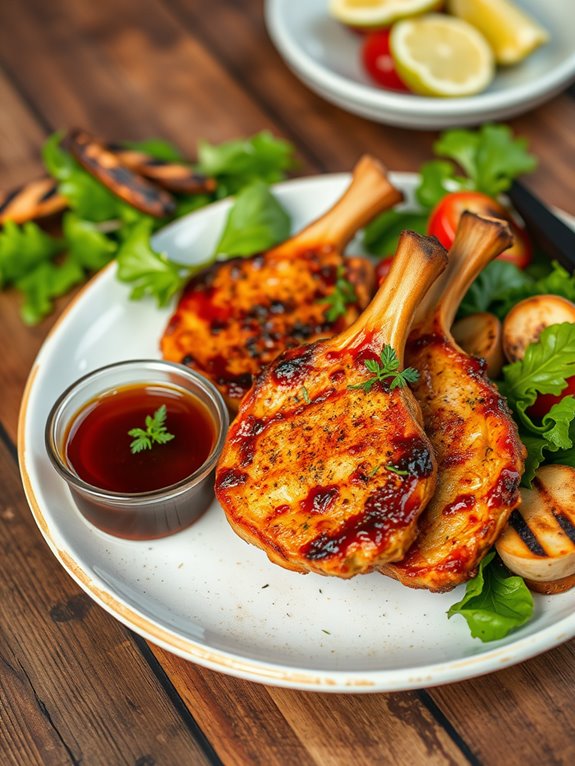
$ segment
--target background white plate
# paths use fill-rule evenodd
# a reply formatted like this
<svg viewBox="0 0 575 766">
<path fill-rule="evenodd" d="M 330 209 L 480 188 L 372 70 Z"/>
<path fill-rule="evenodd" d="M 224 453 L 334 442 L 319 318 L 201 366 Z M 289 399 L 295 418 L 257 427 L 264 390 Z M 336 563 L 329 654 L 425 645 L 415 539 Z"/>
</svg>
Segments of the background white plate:
<svg viewBox="0 0 575 766">
<path fill-rule="evenodd" d="M 348 581 L 291 573 L 271 564 L 262 551 L 243 542 L 232 531 L 216 502 L 194 526 L 170 538 L 149 542 L 130 542 L 111 537 L 91 527 L 74 507 L 65 485 L 50 465 L 44 446 L 44 426 L 51 404 L 70 383 L 90 370 L 115 361 L 132 358 L 159 357 L 158 342 L 170 312 L 146 302 L 130 303 L 127 288 L 116 281 L 111 266 L 92 281 L 47 338 L 31 373 L 23 401 L 19 427 L 19 455 L 24 487 L 37 523 L 57 558 L 87 593 L 118 619 L 146 638 L 183 657 L 221 671 L 260 682 L 310 690 L 366 692 L 415 688 L 454 681 L 505 667 L 565 641 L 575 634 L 575 591 L 552 597 L 536 597 L 536 612 L 532 622 L 505 640 L 485 645 L 471 638 L 463 618 L 446 619 L 446 609 L 462 595 L 463 588 L 442 595 L 410 590 L 376 573 Z M 229 204 L 226 200 L 176 222 L 157 235 L 155 244 L 179 260 L 201 258 L 213 248 Z M 349 176 L 342 174 L 287 182 L 276 187 L 276 194 L 292 215 L 295 230 L 326 210 L 349 183 Z M 410 195 L 417 181 L 414 175 L 394 174 L 391 178 Z"/>
<path fill-rule="evenodd" d="M 430 98 L 391 92 L 377 87 L 363 70 L 360 60 L 361 36 L 349 30 L 328 15 L 328 0 L 266 0 L 265 15 L 268 31 L 279 52 L 296 75 L 311 89 L 327 100 L 355 114 L 392 125 L 421 129 L 478 124 L 490 120 L 501 120 L 527 111 L 549 99 L 568 85 L 575 77 L 575 36 L 573 32 L 573 0 L 516 0 L 518 4 L 541 22 L 550 31 L 551 41 L 515 67 L 500 68 L 494 81 L 485 92 L 472 97 L 448 99 Z"/>
</svg>

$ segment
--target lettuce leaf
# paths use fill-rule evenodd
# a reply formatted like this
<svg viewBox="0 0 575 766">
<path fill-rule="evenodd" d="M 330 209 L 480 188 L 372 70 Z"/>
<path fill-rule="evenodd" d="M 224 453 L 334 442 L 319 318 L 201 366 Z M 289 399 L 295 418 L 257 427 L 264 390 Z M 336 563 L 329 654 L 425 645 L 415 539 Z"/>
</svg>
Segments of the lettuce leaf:
<svg viewBox="0 0 575 766">
<path fill-rule="evenodd" d="M 238 194 L 228 214 L 223 231 L 215 249 L 214 255 L 225 255 L 226 257 L 247 256 L 264 251 L 289 237 L 291 226 L 290 217 L 273 195 L 266 183 L 257 180 L 245 188 Z"/>
<path fill-rule="evenodd" d="M 154 298 L 159 306 L 164 306 L 184 285 L 191 274 L 192 270 L 184 265 L 175 263 L 167 258 L 165 254 L 156 252 L 151 245 L 151 239 L 153 224 L 149 221 L 145 220 L 136 224 L 119 248 L 117 255 L 117 277 L 120 281 L 132 284 L 131 299 L 138 300 L 146 296 L 150 296 Z"/>
<path fill-rule="evenodd" d="M 493 551 L 486 555 L 480 564 L 477 575 L 467 583 L 465 596 L 447 611 L 448 619 L 459 613 L 467 622 L 472 636 L 486 642 L 502 639 L 511 631 L 525 624 L 533 614 L 534 604 L 532 595 L 521 577 L 513 575 L 508 577 L 506 571 L 495 557 L 495 552 Z"/>
<path fill-rule="evenodd" d="M 571 449 L 574 445 L 575 431 L 575 396 L 565 396 L 550 409 L 538 423 L 529 416 L 528 410 L 540 393 L 559 395 L 567 387 L 567 379 L 575 375 L 575 324 L 564 323 L 547 327 L 542 333 L 537 343 L 530 344 L 526 349 L 524 358 L 503 368 L 503 379 L 499 386 L 514 414 L 520 428 L 520 436 L 528 451 L 525 471 L 522 480 L 528 487 L 538 467 L 555 453 Z"/>
<path fill-rule="evenodd" d="M 50 261 L 54 256 L 63 249 L 62 241 L 51 236 L 44 232 L 37 224 L 30 222 L 18 225 L 11 221 L 6 221 L 0 233 L 0 288 L 14 283 L 46 261 Z"/>
<path fill-rule="evenodd" d="M 527 348 L 523 359 L 503 367 L 503 391 L 509 403 L 513 408 L 522 411 L 534 403 L 538 393 L 559 395 L 566 386 L 566 379 L 575 375 L 575 323 L 562 323 L 547 327 L 541 334 L 537 343 L 530 344 Z"/>
<path fill-rule="evenodd" d="M 217 196 L 222 197 L 227 196 L 257 180 L 272 184 L 284 178 L 286 172 L 294 166 L 293 148 L 288 142 L 276 138 L 267 131 L 263 131 L 248 139 L 233 140 L 216 145 L 201 140 L 198 145 L 198 171 L 217 178 L 218 184 Z"/>
<path fill-rule="evenodd" d="M 409 229 L 422 234 L 426 233 L 428 218 L 427 214 L 392 209 L 386 211 L 378 216 L 369 224 L 365 228 L 363 234 L 363 245 L 369 253 L 379 257 L 385 257 L 393 255 L 397 248 L 399 238 L 403 230 Z"/>
<path fill-rule="evenodd" d="M 423 165 L 421 169 L 421 181 L 416 193 L 417 201 L 426 208 L 432 208 L 448 191 L 475 190 L 496 197 L 509 188 L 513 180 L 521 174 L 533 171 L 536 166 L 536 158 L 528 153 L 525 139 L 514 137 L 510 128 L 505 125 L 486 124 L 476 131 L 464 129 L 452 129 L 443 133 L 433 147 L 436 156 L 448 159 L 434 160 Z M 460 174 L 459 170 L 463 170 L 465 175 Z"/>
<path fill-rule="evenodd" d="M 486 266 L 474 281 L 468 290 L 458 310 L 458 317 L 464 317 L 474 313 L 489 311 L 499 316 L 501 312 L 501 306 L 507 302 L 510 291 L 520 292 L 529 289 L 535 282 L 530 276 L 513 264 L 505 261 L 495 260 Z"/>
</svg>

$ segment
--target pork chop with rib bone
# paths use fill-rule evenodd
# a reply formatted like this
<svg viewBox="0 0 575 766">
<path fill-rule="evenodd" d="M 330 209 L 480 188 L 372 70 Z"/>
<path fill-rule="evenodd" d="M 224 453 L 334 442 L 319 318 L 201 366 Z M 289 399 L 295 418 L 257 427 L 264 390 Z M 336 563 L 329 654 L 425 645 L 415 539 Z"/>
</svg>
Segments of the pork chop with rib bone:
<svg viewBox="0 0 575 766">
<path fill-rule="evenodd" d="M 413 390 L 422 410 L 425 429 L 432 443 L 438 462 L 438 482 L 436 492 L 419 521 L 419 532 L 415 542 L 401 561 L 386 566 L 382 571 L 412 588 L 426 588 L 433 591 L 447 591 L 475 575 L 479 563 L 498 537 L 512 511 L 520 503 L 519 484 L 524 468 L 524 449 L 506 402 L 486 376 L 484 360 L 468 356 L 454 341 L 450 329 L 460 302 L 475 278 L 484 267 L 511 244 L 512 236 L 507 223 L 498 219 L 482 218 L 466 211 L 462 217 L 449 257 L 448 267 L 428 293 L 419 310 L 407 344 L 406 361 L 420 371 L 420 377 Z"/>
<path fill-rule="evenodd" d="M 389 275 L 369 306 L 351 327 L 333 338 L 286 351 L 265 369 L 241 404 L 239 413 L 229 432 L 216 472 L 216 493 L 232 527 L 243 539 L 262 548 L 273 562 L 289 569 L 348 578 L 401 558 L 416 535 L 416 522 L 435 489 L 436 466 L 431 446 L 423 430 L 418 406 L 400 374 L 404 347 L 414 311 L 428 287 L 446 265 L 446 252 L 435 239 L 404 231 Z M 385 351 L 390 362 L 390 374 L 372 377 Z"/>
<path fill-rule="evenodd" d="M 161 350 L 165 359 L 190 366 L 212 380 L 234 410 L 260 370 L 287 347 L 332 335 L 350 325 L 369 302 L 375 286 L 373 265 L 362 257 L 344 258 L 344 248 L 358 230 L 377 214 L 401 201 L 403 195 L 389 182 L 385 169 L 373 158 L 365 156 L 356 164 L 350 186 L 330 210 L 286 242 L 262 254 L 217 263 L 189 281 L 161 340 Z M 352 285 L 353 291 L 340 316 L 330 318 L 327 299 L 336 289 L 338 280 L 343 277 Z"/>
</svg>

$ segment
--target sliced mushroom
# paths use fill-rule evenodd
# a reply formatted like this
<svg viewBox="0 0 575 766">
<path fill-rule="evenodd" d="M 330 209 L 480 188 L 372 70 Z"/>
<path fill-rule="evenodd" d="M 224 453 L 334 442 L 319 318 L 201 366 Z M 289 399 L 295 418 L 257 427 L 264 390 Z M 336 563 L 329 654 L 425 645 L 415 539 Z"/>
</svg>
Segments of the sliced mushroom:
<svg viewBox="0 0 575 766">
<path fill-rule="evenodd" d="M 116 144 L 107 144 L 106 148 L 114 153 L 120 162 L 125 166 L 172 192 L 194 194 L 214 192 L 217 184 L 215 179 L 194 171 L 190 166 L 183 162 L 170 162 L 157 159 L 139 151 Z"/>
<path fill-rule="evenodd" d="M 519 302 L 509 311 L 503 323 L 503 351 L 510 363 L 523 358 L 527 345 L 536 342 L 544 329 L 551 325 L 567 322 L 575 323 L 575 304 L 564 298 L 553 294 L 532 296 Z"/>
<path fill-rule="evenodd" d="M 64 210 L 68 203 L 57 191 L 57 181 L 47 177 L 35 180 L 6 193 L 0 193 L 0 225 L 10 220 L 18 224 L 55 214 Z"/>
<path fill-rule="evenodd" d="M 531 588 L 546 593 L 561 592 L 575 586 L 575 468 L 562 465 L 550 465 L 539 468 L 531 489 L 521 489 L 522 502 L 520 507 L 512 512 L 509 522 L 496 543 L 496 548 L 502 560 L 511 571 L 525 578 Z"/>
<path fill-rule="evenodd" d="M 115 194 L 129 204 L 147 214 L 156 217 L 165 217 L 175 211 L 175 202 L 173 198 L 168 192 L 149 181 L 141 175 L 123 165 L 116 155 L 85 131 L 81 130 L 72 130 L 66 138 L 66 146 L 82 166 Z"/>
<path fill-rule="evenodd" d="M 483 357 L 487 363 L 486 372 L 490 378 L 498 378 L 504 361 L 502 346 L 502 328 L 499 319 L 493 314 L 486 312 L 478 312 L 457 321 L 451 328 L 452 335 L 460 347 L 469 354 L 478 357 Z"/>
</svg>

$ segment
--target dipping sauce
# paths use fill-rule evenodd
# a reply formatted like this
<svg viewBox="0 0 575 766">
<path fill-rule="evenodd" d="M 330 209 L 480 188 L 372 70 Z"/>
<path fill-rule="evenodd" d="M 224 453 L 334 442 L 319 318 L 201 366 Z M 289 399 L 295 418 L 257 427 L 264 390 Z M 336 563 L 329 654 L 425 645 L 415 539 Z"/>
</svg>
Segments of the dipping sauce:
<svg viewBox="0 0 575 766">
<path fill-rule="evenodd" d="M 51 409 L 46 425 L 45 442 L 48 456 L 59 475 L 66 481 L 74 504 L 87 521 L 106 533 L 129 540 L 147 540 L 166 536 L 189 527 L 208 509 L 214 498 L 214 472 L 225 438 L 229 422 L 227 407 L 221 395 L 212 383 L 191 369 L 160 360 L 144 359 L 118 362 L 95 370 L 80 378 L 62 393 Z M 138 438 L 138 446 L 143 447 L 142 433 L 150 439 L 150 448 L 132 449 L 132 443 Z M 174 437 L 162 443 L 152 437 L 163 433 Z M 155 415 L 165 407 L 165 419 Z M 129 434 L 132 429 L 141 429 L 139 434 Z"/>
<path fill-rule="evenodd" d="M 203 465 L 213 448 L 216 438 L 216 426 L 206 406 L 197 398 L 182 389 L 155 385 L 132 385 L 109 391 L 87 403 L 72 421 L 66 440 L 66 460 L 80 478 L 98 488 L 119 493 L 139 493 L 157 490 L 182 481 Z M 136 428 L 146 429 L 146 416 L 152 416 L 162 405 L 166 406 L 165 428 L 175 438 L 164 444 L 152 444 L 151 448 L 133 454 L 130 447 L 134 437 L 129 435 L 130 430 Z"/>
</svg>

